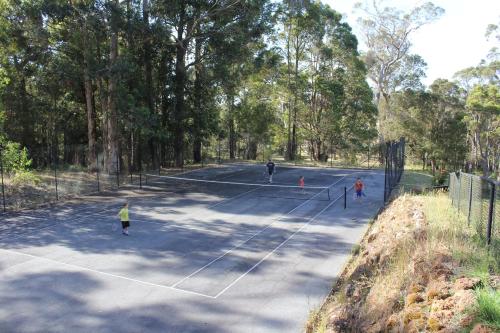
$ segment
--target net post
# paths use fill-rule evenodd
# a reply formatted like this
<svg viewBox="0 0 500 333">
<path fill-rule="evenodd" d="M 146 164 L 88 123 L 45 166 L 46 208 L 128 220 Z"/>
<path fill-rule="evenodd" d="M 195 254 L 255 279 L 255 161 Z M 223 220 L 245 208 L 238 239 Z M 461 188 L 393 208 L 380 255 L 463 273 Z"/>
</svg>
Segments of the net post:
<svg viewBox="0 0 500 333">
<path fill-rule="evenodd" d="M 142 189 L 142 172 L 139 172 L 139 181 L 140 189 Z"/>
<path fill-rule="evenodd" d="M 347 188 L 348 187 L 344 186 L 344 209 L 348 208 L 347 207 Z"/>
</svg>

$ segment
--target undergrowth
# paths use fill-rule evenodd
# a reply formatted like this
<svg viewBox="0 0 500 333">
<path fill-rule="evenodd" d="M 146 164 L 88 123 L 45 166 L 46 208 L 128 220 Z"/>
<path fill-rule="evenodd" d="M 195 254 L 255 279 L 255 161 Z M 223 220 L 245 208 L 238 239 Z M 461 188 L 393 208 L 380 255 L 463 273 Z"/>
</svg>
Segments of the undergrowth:
<svg viewBox="0 0 500 333">
<path fill-rule="evenodd" d="M 477 305 L 476 311 L 479 321 L 500 330 L 500 291 L 489 288 L 482 288 L 476 291 Z"/>
</svg>

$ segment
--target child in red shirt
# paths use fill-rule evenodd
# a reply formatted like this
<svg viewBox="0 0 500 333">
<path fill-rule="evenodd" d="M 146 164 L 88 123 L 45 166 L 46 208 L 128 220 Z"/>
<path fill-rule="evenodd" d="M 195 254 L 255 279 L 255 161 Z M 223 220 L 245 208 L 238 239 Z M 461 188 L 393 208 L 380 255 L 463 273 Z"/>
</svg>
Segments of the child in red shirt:
<svg viewBox="0 0 500 333">
<path fill-rule="evenodd" d="M 354 187 L 356 194 L 356 199 L 360 198 L 365 195 L 363 192 L 364 185 L 359 177 L 358 179 L 357 177 L 356 183 L 355 181 Z"/>
<path fill-rule="evenodd" d="M 304 176 L 300 176 L 298 183 L 299 188 L 300 186 L 301 192 L 304 192 L 304 187 L 305 183 L 304 180 Z"/>
</svg>

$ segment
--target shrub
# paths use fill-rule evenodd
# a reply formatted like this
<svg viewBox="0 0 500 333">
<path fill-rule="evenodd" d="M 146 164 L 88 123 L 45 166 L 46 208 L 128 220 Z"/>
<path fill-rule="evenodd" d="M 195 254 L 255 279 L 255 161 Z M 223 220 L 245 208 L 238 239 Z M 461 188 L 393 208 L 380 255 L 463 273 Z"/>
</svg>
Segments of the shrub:
<svg viewBox="0 0 500 333">
<path fill-rule="evenodd" d="M 14 186 L 30 185 L 34 184 L 35 185 L 39 183 L 40 179 L 31 172 L 30 169 L 32 161 L 28 156 L 28 152 L 26 148 L 21 148 L 19 143 L 7 141 L 5 138 L 0 136 L 0 142 L 3 146 L 0 158 L 2 158 L 3 169 L 7 174 L 13 175 L 12 182 Z"/>
<path fill-rule="evenodd" d="M 432 183 L 435 187 L 436 186 L 444 185 L 447 179 L 448 175 L 446 172 L 441 172 L 437 174 L 433 177 Z"/>
<path fill-rule="evenodd" d="M 12 185 L 16 186 L 31 185 L 38 185 L 40 182 L 40 178 L 33 174 L 32 172 L 28 171 L 17 171 L 14 176 L 12 180 Z"/>
<path fill-rule="evenodd" d="M 8 142 L 4 142 L 4 148 L 2 152 L 2 159 L 4 170 L 8 173 L 17 173 L 23 171 L 28 171 L 32 163 L 31 159 L 28 158 L 28 152 L 26 148 L 21 148 L 19 143 L 12 142 L 6 141 Z"/>
</svg>

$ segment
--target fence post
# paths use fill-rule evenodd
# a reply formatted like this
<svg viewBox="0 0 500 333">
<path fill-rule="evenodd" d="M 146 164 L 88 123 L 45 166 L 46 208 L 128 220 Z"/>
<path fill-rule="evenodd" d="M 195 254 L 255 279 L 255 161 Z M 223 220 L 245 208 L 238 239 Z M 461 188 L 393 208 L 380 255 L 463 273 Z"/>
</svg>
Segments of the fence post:
<svg viewBox="0 0 500 333">
<path fill-rule="evenodd" d="M 473 182 L 474 178 L 471 176 L 469 177 L 470 181 L 469 199 L 468 215 L 467 219 L 468 223 L 469 226 L 470 224 L 471 208 L 472 204 L 472 200 Z"/>
<path fill-rule="evenodd" d="M 367 161 L 368 165 L 368 169 L 370 169 L 370 144 L 368 144 L 368 156 Z"/>
<path fill-rule="evenodd" d="M 2 193 L 3 211 L 6 212 L 6 204 L 4 186 L 4 181 L 3 162 L 3 147 L 4 146 L 0 145 L 0 169 L 1 179 Z"/>
<path fill-rule="evenodd" d="M 98 154 L 96 154 L 96 170 L 97 186 L 97 191 L 100 192 L 100 184 L 99 169 L 99 165 Z"/>
<path fill-rule="evenodd" d="M 493 213 L 495 201 L 495 195 L 496 187 L 495 183 L 491 182 L 491 193 L 489 203 L 488 221 L 487 230 L 487 244 L 490 245 L 491 243 L 492 224 L 493 222 Z"/>
<path fill-rule="evenodd" d="M 347 196 L 347 188 L 348 187 L 344 186 L 344 209 L 346 209 L 347 205 L 347 198 L 346 200 Z"/>
<path fill-rule="evenodd" d="M 385 164 L 384 181 L 384 204 L 386 203 L 387 199 L 387 181 L 387 151 L 386 149 Z"/>
<path fill-rule="evenodd" d="M 457 208 L 459 213 L 460 213 L 460 209 L 461 195 L 461 189 L 462 177 L 462 173 L 460 170 L 459 174 L 458 183 L 458 193 Z"/>
<path fill-rule="evenodd" d="M 55 187 L 56 197 L 56 201 L 58 201 L 58 187 L 57 170 L 57 157 L 56 150 L 55 148 L 53 153 L 54 163 L 54 169 Z"/>
<path fill-rule="evenodd" d="M 449 193 L 451 197 L 451 206 L 454 207 L 455 205 L 455 190 L 457 186 L 457 183 L 455 182 L 455 178 L 452 178 L 452 176 L 451 172 L 448 176 L 449 181 L 448 182 L 449 186 L 450 184 Z M 452 174 L 454 175 L 456 174 L 454 173 Z"/>
</svg>

